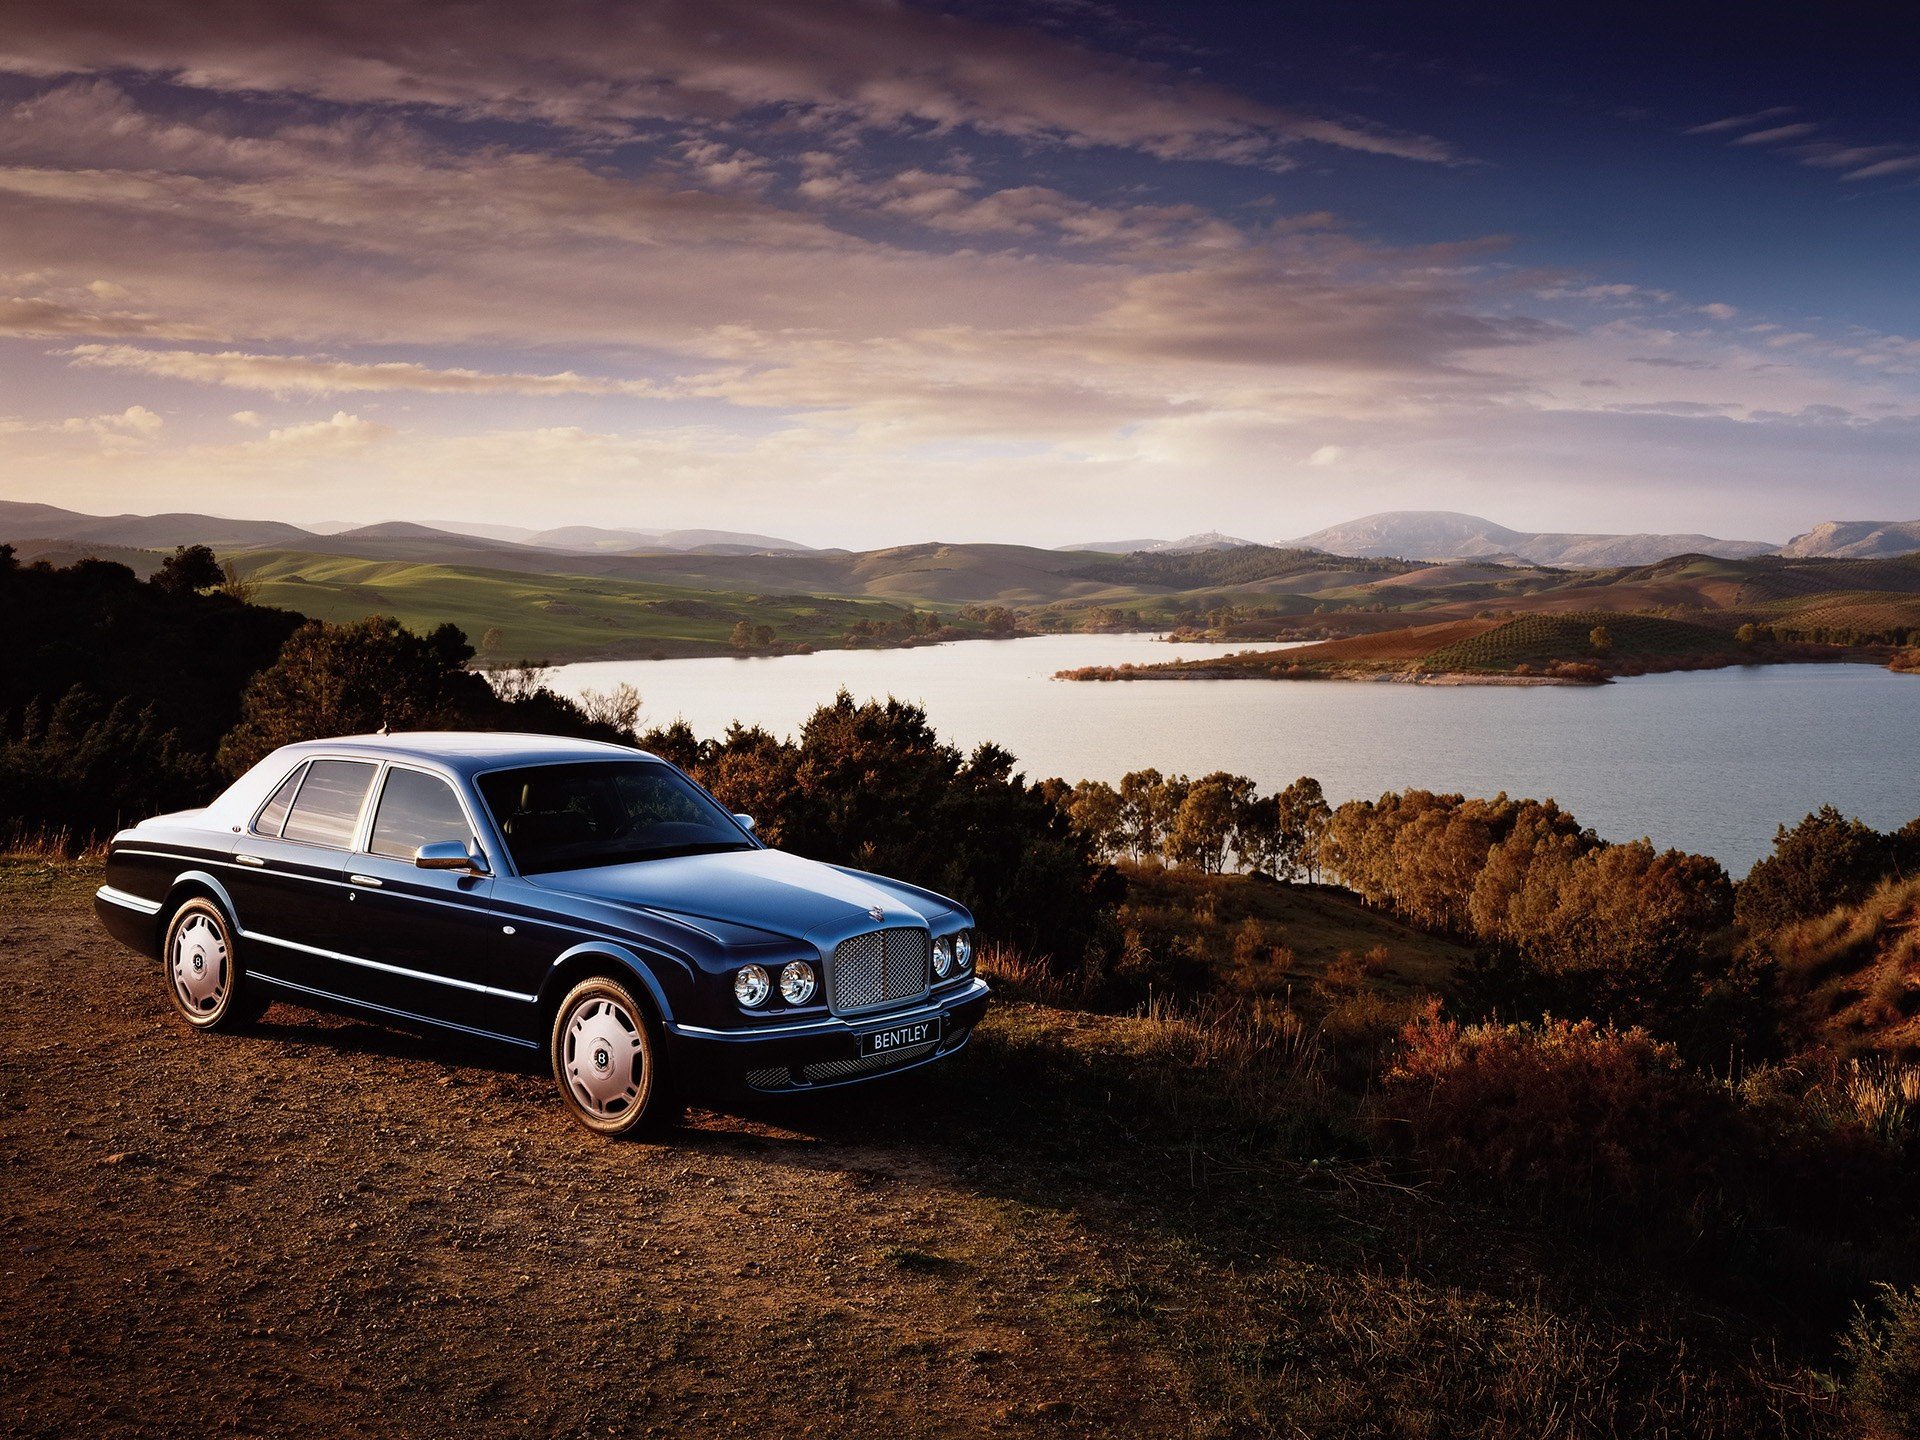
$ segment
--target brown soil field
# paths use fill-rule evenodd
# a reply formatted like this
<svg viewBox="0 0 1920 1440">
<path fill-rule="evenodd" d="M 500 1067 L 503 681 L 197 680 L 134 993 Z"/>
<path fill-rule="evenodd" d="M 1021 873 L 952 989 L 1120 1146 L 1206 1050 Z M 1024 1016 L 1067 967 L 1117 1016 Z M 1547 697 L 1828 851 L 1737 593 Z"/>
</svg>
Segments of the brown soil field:
<svg viewBox="0 0 1920 1440">
<path fill-rule="evenodd" d="M 1474 618 L 1419 625 L 1370 635 L 1351 637 L 1301 648 L 1287 653 L 1283 658 L 1288 662 L 1416 660 L 1445 647 L 1469 639 L 1493 629 L 1510 617 L 1483 619 Z"/>
</svg>

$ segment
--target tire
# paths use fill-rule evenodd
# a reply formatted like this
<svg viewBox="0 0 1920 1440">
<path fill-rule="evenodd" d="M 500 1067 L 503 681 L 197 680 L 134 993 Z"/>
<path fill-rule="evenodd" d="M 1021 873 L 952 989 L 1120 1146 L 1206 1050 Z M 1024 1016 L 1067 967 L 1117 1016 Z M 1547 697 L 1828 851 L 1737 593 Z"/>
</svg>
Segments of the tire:
<svg viewBox="0 0 1920 1440">
<path fill-rule="evenodd" d="M 682 1112 L 664 1066 L 664 1048 L 658 1027 L 647 1009 L 625 984 L 606 976 L 594 976 L 573 987 L 557 1007 L 549 1045 L 553 1075 L 562 1100 L 572 1117 L 597 1134 L 617 1139 L 661 1129 L 675 1122 Z"/>
<path fill-rule="evenodd" d="M 233 1031 L 257 1020 L 271 1002 L 259 988 L 250 984 L 238 959 L 234 928 L 223 910 L 208 899 L 190 899 L 170 917 L 161 953 L 167 992 L 175 1011 L 197 1030 Z"/>
</svg>

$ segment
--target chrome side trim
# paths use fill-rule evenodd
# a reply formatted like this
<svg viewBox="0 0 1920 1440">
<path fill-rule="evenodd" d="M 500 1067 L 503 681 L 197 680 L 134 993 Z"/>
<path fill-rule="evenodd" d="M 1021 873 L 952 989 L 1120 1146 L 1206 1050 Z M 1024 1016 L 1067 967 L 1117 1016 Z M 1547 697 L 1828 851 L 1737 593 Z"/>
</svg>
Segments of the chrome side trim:
<svg viewBox="0 0 1920 1440">
<path fill-rule="evenodd" d="M 539 1042 L 432 1018 L 352 998 L 279 978 L 267 973 L 259 973 L 253 977 L 272 987 L 313 997 L 357 1010 L 377 1013 L 439 1029 L 453 1031 L 521 1048 L 539 1050 Z"/>
<path fill-rule="evenodd" d="M 262 942 L 313 956 L 409 978 L 453 987 L 481 994 L 528 1003 L 536 1002 L 537 996 L 515 992 L 366 959 L 279 938 L 257 931 L 242 931 L 245 940 Z M 408 1012 L 392 1012 L 400 1015 Z"/>
<path fill-rule="evenodd" d="M 867 1013 L 855 1018 L 826 1017 L 817 1020 L 736 1030 L 723 1030 L 668 1022 L 666 1028 L 674 1035 L 686 1038 L 735 1042 L 751 1042 L 766 1039 L 838 1034 L 851 1035 L 897 1023 L 904 1024 L 939 1014 L 950 1006 L 967 1003 L 990 992 L 986 982 L 976 977 L 965 987 L 909 1009 L 885 1013 Z"/>
<path fill-rule="evenodd" d="M 104 884 L 96 892 L 96 899 L 148 916 L 157 915 L 162 907 L 161 902 L 151 901 Z"/>
</svg>

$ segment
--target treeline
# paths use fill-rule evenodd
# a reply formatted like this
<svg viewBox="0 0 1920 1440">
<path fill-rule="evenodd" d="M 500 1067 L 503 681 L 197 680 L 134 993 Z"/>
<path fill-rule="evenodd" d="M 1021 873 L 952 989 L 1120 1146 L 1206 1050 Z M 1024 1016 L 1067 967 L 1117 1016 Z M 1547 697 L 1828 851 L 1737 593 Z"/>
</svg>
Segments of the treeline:
<svg viewBox="0 0 1920 1440">
<path fill-rule="evenodd" d="M 0 668 L 0 843 L 84 847 L 141 816 L 204 804 L 225 782 L 278 745 L 317 736 L 429 728 L 513 729 L 611 739 L 628 739 L 618 696 L 583 705 L 536 684 L 502 692 L 467 667 L 475 652 L 455 626 L 418 636 L 386 617 L 335 626 L 255 604 L 205 546 L 181 547 L 145 582 L 125 565 L 88 559 L 64 568 L 19 565 L 11 546 L 0 546 L 0 638 L 9 662 Z"/>
<path fill-rule="evenodd" d="M 1216 875 L 1232 866 L 1265 873 L 1282 880 L 1319 879 L 1321 840 L 1330 812 L 1318 781 L 1304 776 L 1277 794 L 1261 795 L 1251 779 L 1219 770 L 1195 779 L 1150 768 L 1125 774 L 1117 787 L 1102 781 L 1082 781 L 1070 787 L 1060 780 L 1045 781 L 1046 794 L 1061 806 L 1101 860 L 1158 860 Z"/>
<path fill-rule="evenodd" d="M 791 741 L 758 727 L 732 726 L 721 739 L 699 739 L 684 722 L 641 733 L 636 742 L 687 770 L 733 810 L 755 816 L 759 834 L 771 844 L 819 859 L 883 873 L 955 897 L 976 910 L 989 937 L 1075 962 L 1100 932 L 1118 889 L 1087 841 L 1045 786 L 1031 784 L 1016 771 L 1014 757 L 996 745 L 983 744 L 967 755 L 939 739 L 922 708 L 895 700 L 859 703 L 845 691 L 815 711 Z"/>
</svg>

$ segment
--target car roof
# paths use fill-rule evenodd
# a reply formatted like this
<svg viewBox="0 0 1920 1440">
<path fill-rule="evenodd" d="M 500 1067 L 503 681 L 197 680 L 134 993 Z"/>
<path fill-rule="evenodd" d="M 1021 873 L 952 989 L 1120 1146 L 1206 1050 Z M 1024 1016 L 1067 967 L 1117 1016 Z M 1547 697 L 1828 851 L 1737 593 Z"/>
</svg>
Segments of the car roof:
<svg viewBox="0 0 1920 1440">
<path fill-rule="evenodd" d="M 605 742 L 548 735 L 505 732 L 423 731 L 381 735 L 358 735 L 301 742 L 285 747 L 281 753 L 293 756 L 323 754 L 375 759 L 432 761 L 465 776 L 510 765 L 529 765 L 616 759 L 658 759 L 634 747 Z"/>
</svg>

